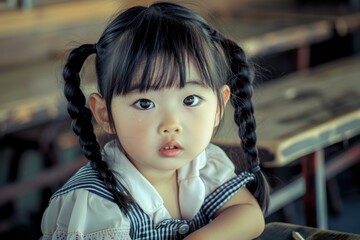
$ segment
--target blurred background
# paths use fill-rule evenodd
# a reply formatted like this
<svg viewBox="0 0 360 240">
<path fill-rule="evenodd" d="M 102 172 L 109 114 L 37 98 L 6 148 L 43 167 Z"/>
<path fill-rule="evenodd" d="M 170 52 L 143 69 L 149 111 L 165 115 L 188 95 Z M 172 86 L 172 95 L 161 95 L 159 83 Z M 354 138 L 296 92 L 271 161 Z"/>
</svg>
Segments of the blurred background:
<svg viewBox="0 0 360 240">
<path fill-rule="evenodd" d="M 258 100 L 260 125 L 259 136 L 260 155 L 264 162 L 262 168 L 269 177 L 272 188 L 272 202 L 266 222 L 279 221 L 360 234 L 360 149 L 359 144 L 360 122 L 360 67 L 359 63 L 360 37 L 360 0 L 195 0 L 191 1 L 177 1 L 200 13 L 219 30 L 236 41 L 242 46 L 257 69 L 256 88 L 275 104 L 266 105 L 262 113 L 262 101 Z M 83 43 L 95 43 L 112 15 L 121 9 L 140 4 L 147 5 L 154 1 L 76 0 L 0 0 L 0 239 L 39 239 L 41 217 L 51 195 L 86 161 L 82 156 L 77 140 L 71 129 L 62 90 L 61 70 L 69 50 Z M 90 58 L 85 68 L 82 85 L 86 93 L 94 88 L 95 77 Z M 219 139 L 219 143 L 232 155 L 234 149 L 234 143 Z M 320 92 L 322 105 L 316 109 L 310 100 L 317 97 Z M 297 90 L 305 86 L 317 88 L 302 95 Z M 273 126 L 271 112 L 284 118 Z M 321 186 L 316 185 L 320 177 L 323 181 Z M 291 124 L 301 118 L 301 123 Z M 255 95 L 255 101 L 262 96 Z M 318 202 L 312 205 L 314 198 Z"/>
</svg>

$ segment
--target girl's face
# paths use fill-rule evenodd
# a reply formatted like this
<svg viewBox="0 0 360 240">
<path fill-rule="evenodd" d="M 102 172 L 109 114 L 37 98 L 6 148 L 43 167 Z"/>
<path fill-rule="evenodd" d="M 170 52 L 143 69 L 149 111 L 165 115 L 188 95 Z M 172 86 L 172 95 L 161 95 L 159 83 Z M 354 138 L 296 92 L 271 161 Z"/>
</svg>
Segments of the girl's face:
<svg viewBox="0 0 360 240">
<path fill-rule="evenodd" d="M 214 129 L 219 123 L 221 117 L 220 108 L 218 104 L 218 98 L 211 88 L 205 87 L 201 84 L 200 75 L 194 65 L 189 63 L 188 69 L 186 77 L 187 81 L 184 88 L 175 87 L 158 90 L 151 90 L 141 93 L 135 90 L 125 95 L 118 96 L 114 96 L 111 105 L 115 128 L 117 136 L 128 158 L 139 171 L 146 177 L 150 179 L 160 175 L 173 172 L 192 160 L 203 151 L 210 142 Z M 225 104 L 230 96 L 230 89 L 226 86 L 221 89 Z"/>
</svg>

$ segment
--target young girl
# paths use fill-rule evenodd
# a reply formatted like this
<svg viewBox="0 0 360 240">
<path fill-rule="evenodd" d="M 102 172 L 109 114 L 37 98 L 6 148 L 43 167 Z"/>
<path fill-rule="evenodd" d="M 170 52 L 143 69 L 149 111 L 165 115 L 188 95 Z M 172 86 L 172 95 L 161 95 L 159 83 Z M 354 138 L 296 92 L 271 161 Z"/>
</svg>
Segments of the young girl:
<svg viewBox="0 0 360 240">
<path fill-rule="evenodd" d="M 234 42 L 226 38 L 207 24 L 204 19 L 182 6 L 164 2 L 145 7 L 133 7 L 119 14 L 108 26 L 96 44 L 85 44 L 72 51 L 64 68 L 65 94 L 68 101 L 68 111 L 73 121 L 73 130 L 79 136 L 81 148 L 90 162 L 79 170 L 65 185 L 52 196 L 50 203 L 44 214 L 42 224 L 43 239 L 221 239 L 254 239 L 264 230 L 264 215 L 268 202 L 268 189 L 266 181 L 260 170 L 256 144 L 255 123 L 251 99 L 253 72 L 242 49 Z M 214 131 L 218 126 L 229 99 L 235 108 L 234 120 L 239 127 L 239 134 L 245 158 L 241 160 L 240 172 L 235 173 L 235 165 L 220 148 L 210 143 Z M 85 97 L 81 90 L 79 73 L 86 58 L 92 54 L 96 54 L 96 67 L 99 93 L 93 93 L 89 96 L 87 109 Z M 101 149 L 93 130 L 92 115 L 103 130 L 114 137 Z"/>
</svg>

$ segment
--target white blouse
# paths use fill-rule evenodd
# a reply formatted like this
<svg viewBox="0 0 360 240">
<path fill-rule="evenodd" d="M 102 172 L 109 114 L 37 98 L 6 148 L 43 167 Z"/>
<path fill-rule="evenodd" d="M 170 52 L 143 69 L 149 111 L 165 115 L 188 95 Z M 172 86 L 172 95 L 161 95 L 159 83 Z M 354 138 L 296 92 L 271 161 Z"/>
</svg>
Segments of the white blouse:
<svg viewBox="0 0 360 240">
<path fill-rule="evenodd" d="M 108 200 L 85 189 L 76 189 L 52 199 L 43 216 L 41 227 L 44 239 L 129 239 L 130 222 L 115 203 Z M 205 199 L 211 192 L 228 180 L 236 176 L 234 170 L 234 166 L 232 162 L 220 148 L 210 143 L 209 146 L 195 159 L 178 170 L 179 202 L 181 214 L 183 218 L 188 220 L 192 219 L 199 210 Z M 106 154 L 111 161 L 108 163 L 118 180 L 122 182 L 145 213 L 147 213 L 153 219 L 156 224 L 171 217 L 165 206 L 161 196 L 145 177 L 139 172 L 119 149 L 114 142 L 110 142 L 105 146 L 104 150 Z"/>
</svg>

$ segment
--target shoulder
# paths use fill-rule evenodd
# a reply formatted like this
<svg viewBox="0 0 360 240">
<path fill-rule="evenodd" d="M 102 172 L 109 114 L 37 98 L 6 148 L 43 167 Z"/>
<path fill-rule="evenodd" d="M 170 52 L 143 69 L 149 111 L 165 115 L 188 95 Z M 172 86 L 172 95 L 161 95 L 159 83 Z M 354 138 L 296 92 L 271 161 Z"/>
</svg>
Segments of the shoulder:
<svg viewBox="0 0 360 240">
<path fill-rule="evenodd" d="M 91 236 L 95 239 L 101 238 L 107 238 L 107 236 L 116 236 L 120 239 L 128 239 L 130 224 L 126 216 L 122 213 L 117 205 L 107 196 L 101 196 L 108 193 L 102 189 L 101 183 L 96 182 L 96 176 L 92 176 L 90 167 L 84 167 L 77 173 L 58 191 L 54 195 L 51 199 L 48 207 L 43 215 L 41 226 L 42 231 L 44 236 L 43 239 L 53 238 L 62 239 L 66 239 L 72 237 L 76 239 L 81 236 Z"/>
<path fill-rule="evenodd" d="M 200 176 L 204 183 L 208 193 L 212 192 L 215 189 L 230 179 L 236 177 L 234 164 L 232 162 L 221 148 L 213 144 L 209 144 L 205 151 L 206 162 L 204 166 L 200 170 Z"/>
</svg>

